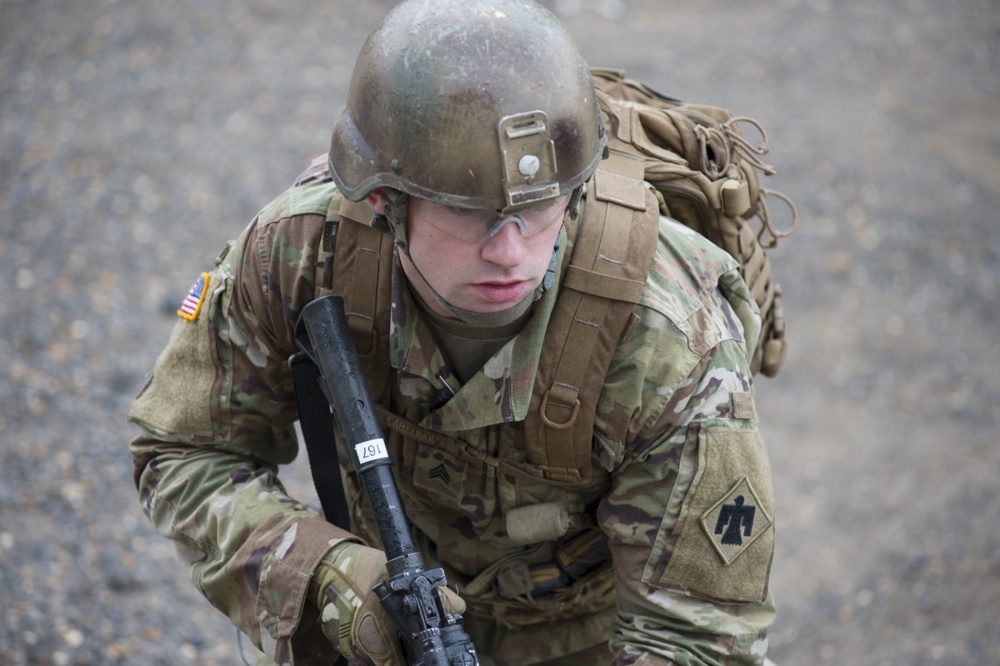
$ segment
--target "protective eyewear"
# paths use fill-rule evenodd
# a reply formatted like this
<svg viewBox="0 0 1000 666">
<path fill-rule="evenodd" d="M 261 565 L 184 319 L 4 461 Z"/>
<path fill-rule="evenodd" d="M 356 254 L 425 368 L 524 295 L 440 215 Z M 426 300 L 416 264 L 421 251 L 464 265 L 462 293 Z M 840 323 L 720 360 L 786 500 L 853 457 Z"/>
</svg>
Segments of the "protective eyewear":
<svg viewBox="0 0 1000 666">
<path fill-rule="evenodd" d="M 499 215 L 492 211 L 476 210 L 465 210 L 441 206 L 435 208 L 433 216 L 417 213 L 416 217 L 439 230 L 458 239 L 472 243 L 480 243 L 499 234 L 507 224 L 515 224 L 523 236 L 530 238 L 541 233 L 563 219 L 567 205 L 566 197 L 559 197 L 556 202 L 544 208 L 524 210 L 506 215 Z"/>
</svg>

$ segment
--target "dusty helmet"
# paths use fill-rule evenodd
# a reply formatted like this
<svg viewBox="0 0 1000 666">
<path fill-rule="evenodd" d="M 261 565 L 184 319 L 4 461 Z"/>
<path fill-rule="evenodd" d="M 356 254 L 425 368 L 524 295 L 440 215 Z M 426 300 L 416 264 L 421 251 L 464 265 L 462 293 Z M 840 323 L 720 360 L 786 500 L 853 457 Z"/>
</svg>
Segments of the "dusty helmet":
<svg viewBox="0 0 1000 666">
<path fill-rule="evenodd" d="M 590 73 L 577 45 L 557 18 L 547 10 L 527 0 L 407 0 L 392 10 L 366 41 L 356 63 L 345 109 L 334 125 L 330 155 L 333 180 L 348 199 L 359 200 L 382 186 L 451 207 L 509 212 L 543 204 L 578 187 L 590 177 L 604 153 L 606 142 Z"/>
</svg>

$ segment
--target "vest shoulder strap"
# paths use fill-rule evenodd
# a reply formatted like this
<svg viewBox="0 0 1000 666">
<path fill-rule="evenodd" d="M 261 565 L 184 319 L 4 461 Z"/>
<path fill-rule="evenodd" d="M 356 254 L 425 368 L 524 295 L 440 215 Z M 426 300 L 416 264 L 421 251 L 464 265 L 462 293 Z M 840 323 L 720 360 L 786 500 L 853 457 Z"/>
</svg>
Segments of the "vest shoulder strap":
<svg viewBox="0 0 1000 666">
<path fill-rule="evenodd" d="M 371 228 L 373 210 L 364 202 L 352 202 L 337 195 L 328 210 L 317 274 L 317 297 L 336 292 L 343 297 L 346 317 L 373 396 L 377 398 L 383 395 L 388 386 L 390 367 L 386 346 L 388 338 L 391 297 L 392 237 Z"/>
<path fill-rule="evenodd" d="M 525 427 L 525 444 L 530 461 L 552 471 L 553 475 L 583 481 L 596 473 L 592 467 L 593 437 L 597 404 L 612 355 L 620 342 L 629 338 L 638 320 L 633 310 L 639 300 L 656 252 L 659 218 L 657 198 L 643 182 L 644 164 L 642 158 L 619 149 L 613 143 L 608 158 L 602 162 L 588 189 L 584 211 L 544 341 Z M 605 432 L 612 439 L 622 439 L 625 433 Z"/>
</svg>

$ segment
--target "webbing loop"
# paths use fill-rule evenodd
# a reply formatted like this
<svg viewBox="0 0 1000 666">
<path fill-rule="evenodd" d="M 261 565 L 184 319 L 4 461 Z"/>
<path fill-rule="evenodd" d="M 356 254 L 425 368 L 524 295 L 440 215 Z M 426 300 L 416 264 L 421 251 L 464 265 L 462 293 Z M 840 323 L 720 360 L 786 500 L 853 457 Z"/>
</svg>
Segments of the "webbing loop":
<svg viewBox="0 0 1000 666">
<path fill-rule="evenodd" d="M 580 399 L 575 399 L 569 419 L 563 423 L 559 423 L 552 420 L 547 416 L 549 402 L 551 394 L 551 390 L 547 390 L 544 395 L 540 409 L 540 417 L 545 424 L 550 427 L 559 430 L 563 430 L 573 426 L 578 416 L 580 408 Z M 568 405 L 558 405 L 561 407 L 568 409 Z"/>
</svg>

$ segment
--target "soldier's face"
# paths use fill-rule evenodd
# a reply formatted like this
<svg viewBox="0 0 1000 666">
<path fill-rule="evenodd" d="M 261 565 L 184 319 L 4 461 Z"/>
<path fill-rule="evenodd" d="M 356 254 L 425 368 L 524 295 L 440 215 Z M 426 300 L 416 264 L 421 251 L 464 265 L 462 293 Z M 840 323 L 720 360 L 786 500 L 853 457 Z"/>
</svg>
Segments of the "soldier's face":
<svg viewBox="0 0 1000 666">
<path fill-rule="evenodd" d="M 561 214 L 553 222 L 536 231 L 529 225 L 524 228 L 534 235 L 525 236 L 516 220 L 504 224 L 495 234 L 480 241 L 469 241 L 443 231 L 432 220 L 454 213 L 454 209 L 411 197 L 409 201 L 409 221 L 407 230 L 410 258 L 400 253 L 402 267 L 412 287 L 430 307 L 440 314 L 450 316 L 424 284 L 424 279 L 450 304 L 458 308 L 482 313 L 499 312 L 514 306 L 536 289 L 544 277 L 552 255 L 555 240 L 561 228 Z M 483 211 L 482 228 L 486 228 L 495 213 Z M 555 204 L 564 210 L 569 198 L 565 195 Z M 471 224 L 479 225 L 477 220 L 470 220 Z"/>
</svg>

